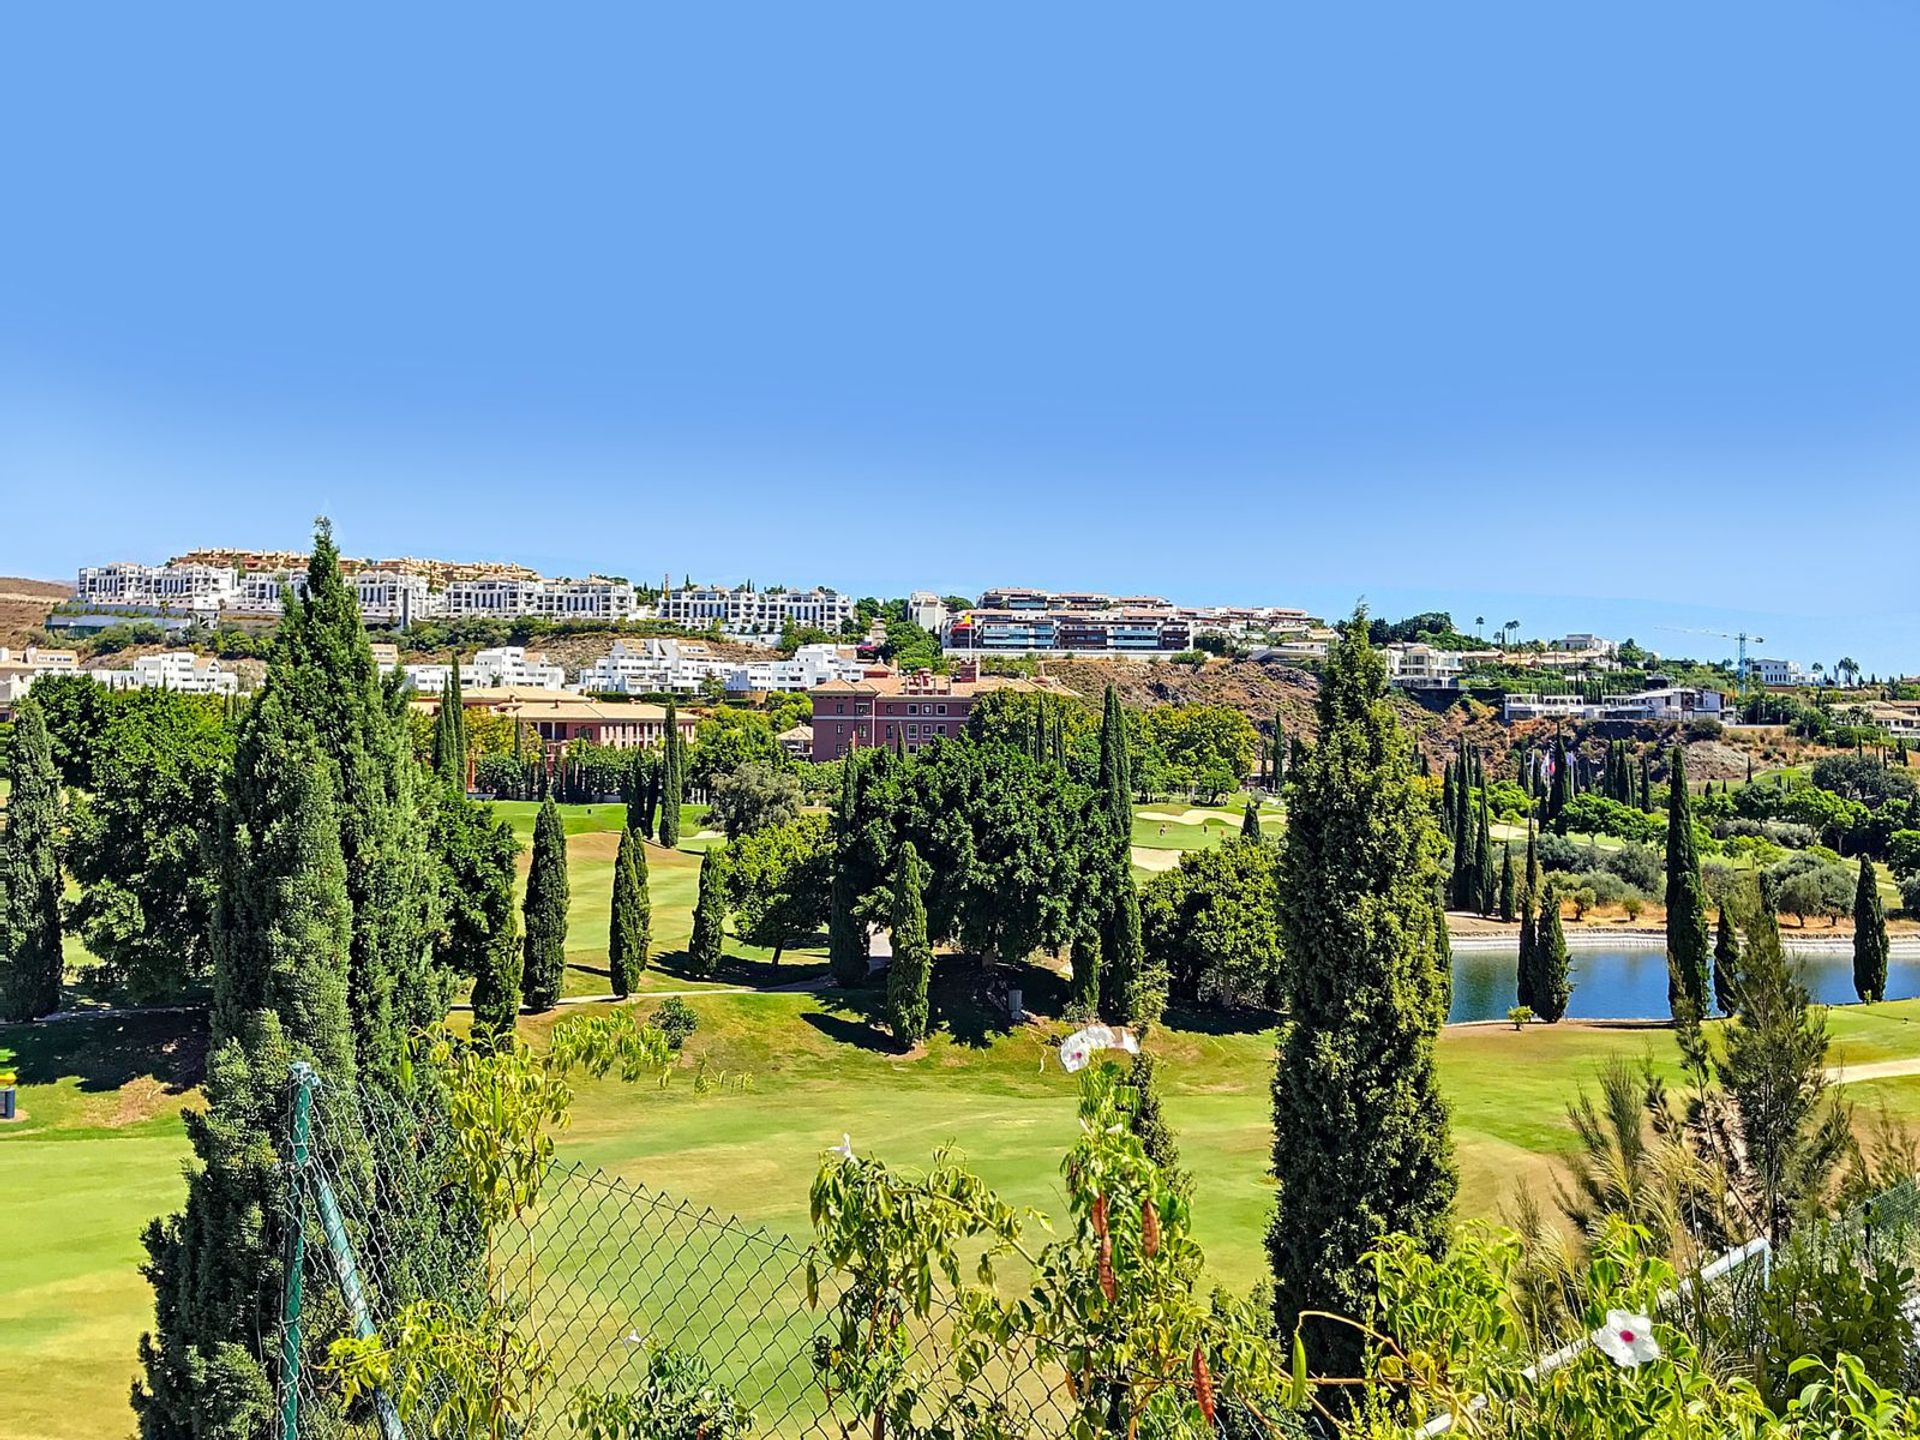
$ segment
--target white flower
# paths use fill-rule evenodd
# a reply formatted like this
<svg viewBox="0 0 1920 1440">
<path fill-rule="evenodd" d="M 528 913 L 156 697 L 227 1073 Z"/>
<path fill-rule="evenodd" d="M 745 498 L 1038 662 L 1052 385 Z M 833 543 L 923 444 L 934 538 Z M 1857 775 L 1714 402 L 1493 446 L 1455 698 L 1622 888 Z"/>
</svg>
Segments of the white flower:
<svg viewBox="0 0 1920 1440">
<path fill-rule="evenodd" d="M 631 1346 L 640 1346 L 645 1344 L 645 1338 L 636 1330 L 630 1330 L 627 1335 L 622 1338 L 622 1343 Z"/>
<path fill-rule="evenodd" d="M 856 1158 L 850 1141 L 850 1135 L 843 1131 L 843 1138 L 841 1144 L 829 1148 L 829 1153 L 840 1157 L 844 1161 L 851 1161 Z"/>
<path fill-rule="evenodd" d="M 1137 1054 L 1139 1050 L 1137 1038 L 1129 1031 L 1123 1028 L 1117 1030 L 1103 1024 L 1095 1024 L 1079 1030 L 1062 1041 L 1059 1050 L 1061 1061 L 1067 1071 L 1074 1072 L 1084 1067 L 1095 1052 L 1112 1049 Z"/>
<path fill-rule="evenodd" d="M 1649 1317 L 1621 1310 L 1609 1310 L 1605 1324 L 1591 1335 L 1594 1345 L 1621 1367 L 1635 1367 L 1660 1357 L 1661 1351 L 1652 1334 L 1652 1322 Z"/>
</svg>

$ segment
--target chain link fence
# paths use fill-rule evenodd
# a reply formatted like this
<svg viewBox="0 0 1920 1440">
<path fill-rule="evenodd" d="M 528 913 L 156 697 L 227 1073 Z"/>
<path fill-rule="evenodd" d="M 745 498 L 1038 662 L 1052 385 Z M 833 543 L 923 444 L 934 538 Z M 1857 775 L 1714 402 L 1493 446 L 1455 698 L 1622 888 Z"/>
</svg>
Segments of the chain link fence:
<svg viewBox="0 0 1920 1440">
<path fill-rule="evenodd" d="M 834 1335 L 833 1310 L 842 1293 L 837 1275 L 820 1274 L 817 1306 L 807 1303 L 808 1248 L 790 1237 L 582 1165 L 556 1161 L 525 1224 L 500 1227 L 489 1241 L 461 1194 L 443 1180 L 450 1135 L 429 1092 L 400 1101 L 379 1094 L 337 1090 L 299 1074 L 289 1085 L 282 1153 L 286 1155 L 290 1285 L 281 1348 L 279 1440 L 417 1440 L 425 1426 L 405 1421 L 390 1396 L 348 1403 L 328 1353 L 334 1340 L 387 1327 L 409 1302 L 431 1298 L 473 1317 L 492 1299 L 541 1353 L 542 1372 L 528 1411 L 508 1433 L 534 1437 L 570 1435 L 569 1402 L 576 1394 L 641 1389 L 652 1357 L 664 1351 L 697 1358 L 705 1379 L 736 1401 L 754 1437 L 871 1437 L 874 1418 L 828 1396 L 815 1355 Z M 1020 1353 L 995 1353 L 985 1373 L 962 1376 L 947 1342 L 959 1313 L 952 1297 L 936 1294 L 930 1319 L 906 1318 L 919 1425 L 1038 1439 L 1071 1433 L 1075 1407 Z"/>
</svg>

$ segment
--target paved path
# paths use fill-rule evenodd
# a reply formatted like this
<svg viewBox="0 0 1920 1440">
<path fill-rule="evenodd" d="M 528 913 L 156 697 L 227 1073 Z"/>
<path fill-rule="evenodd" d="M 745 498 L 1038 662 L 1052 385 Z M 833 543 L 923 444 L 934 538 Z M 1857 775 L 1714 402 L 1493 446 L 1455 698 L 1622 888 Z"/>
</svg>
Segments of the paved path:
<svg viewBox="0 0 1920 1440">
<path fill-rule="evenodd" d="M 1840 1085 L 1882 1079 L 1920 1075 L 1920 1058 L 1905 1059 L 1830 1067 L 1825 1073 L 1830 1084 Z"/>
</svg>

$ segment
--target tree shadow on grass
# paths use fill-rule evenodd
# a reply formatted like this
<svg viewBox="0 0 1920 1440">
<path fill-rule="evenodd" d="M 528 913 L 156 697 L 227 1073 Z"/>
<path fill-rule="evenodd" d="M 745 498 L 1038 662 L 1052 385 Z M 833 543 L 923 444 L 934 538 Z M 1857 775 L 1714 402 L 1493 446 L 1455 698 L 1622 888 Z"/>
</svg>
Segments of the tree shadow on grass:
<svg viewBox="0 0 1920 1440">
<path fill-rule="evenodd" d="M 1257 1007 L 1249 1008 L 1221 1009 L 1185 1003 L 1169 1003 L 1162 1018 L 1162 1025 L 1171 1030 L 1215 1036 L 1254 1034 L 1273 1029 L 1280 1023 L 1279 1013 Z"/>
<path fill-rule="evenodd" d="M 190 1010 L 116 1015 L 39 1024 L 0 1026 L 0 1069 L 13 1069 L 22 1085 L 46 1085 L 74 1076 L 83 1092 L 112 1092 L 139 1078 L 153 1077 L 171 1094 L 180 1094 L 204 1080 L 208 1036 L 206 1011 Z"/>
<path fill-rule="evenodd" d="M 899 1054 L 903 1052 L 883 1026 L 884 991 L 874 987 L 861 987 L 847 990 L 833 989 L 819 992 L 817 998 L 823 1009 L 804 1011 L 801 1018 L 830 1039 L 876 1053 Z"/>
<path fill-rule="evenodd" d="M 1064 977 L 1047 966 L 1028 962 L 1015 966 L 981 965 L 966 955 L 937 956 L 929 994 L 935 1028 L 945 1028 L 956 1043 L 972 1048 L 984 1048 L 1021 1027 L 1008 1016 L 1008 991 L 1021 990 L 1023 1011 L 1039 1015 L 1060 1015 L 1069 1000 Z"/>
</svg>

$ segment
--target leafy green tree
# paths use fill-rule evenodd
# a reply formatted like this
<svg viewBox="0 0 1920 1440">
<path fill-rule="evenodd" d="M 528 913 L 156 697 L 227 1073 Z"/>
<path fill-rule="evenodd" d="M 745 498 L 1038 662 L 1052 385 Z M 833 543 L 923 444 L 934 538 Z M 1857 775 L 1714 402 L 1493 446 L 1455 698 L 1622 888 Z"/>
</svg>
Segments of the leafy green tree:
<svg viewBox="0 0 1920 1440">
<path fill-rule="evenodd" d="M 131 1397 L 144 1440 L 186 1440 L 264 1434 L 273 1408 L 272 1356 L 281 1289 L 284 1173 L 273 1140 L 289 1063 L 310 1062 L 328 1086 L 351 1093 L 357 1068 L 348 1000 L 352 917 L 330 766 L 311 722 L 272 679 L 242 724 L 222 827 L 206 1110 L 186 1114 L 188 1136 L 199 1164 L 189 1172 L 185 1210 L 146 1229 L 147 1276 L 155 1288 L 155 1327 L 140 1342 L 141 1373 Z"/>
<path fill-rule="evenodd" d="M 449 658 L 449 674 L 435 718 L 432 753 L 432 767 L 442 779 L 463 793 L 467 783 L 467 732 L 458 654 L 454 651 Z"/>
<path fill-rule="evenodd" d="M 434 938 L 435 959 L 446 973 L 471 978 L 474 1035 L 484 1038 L 511 1038 L 520 1006 L 522 961 L 518 917 L 514 901 L 514 869 L 519 845 L 510 825 L 494 817 L 490 806 L 467 799 L 454 784 L 442 783 L 435 792 L 424 792 L 438 879 L 440 926 Z"/>
<path fill-rule="evenodd" d="M 1534 980 L 1531 989 L 1530 1006 L 1541 1020 L 1554 1024 L 1565 1015 L 1571 992 L 1567 952 L 1560 909 L 1560 898 L 1553 882 L 1549 881 L 1544 892 L 1533 955 Z"/>
<path fill-rule="evenodd" d="M 44 713 L 32 697 L 21 706 L 9 753 L 10 790 L 3 847 L 0 852 L 0 973 L 0 1013 L 12 1021 L 35 1019 L 58 1010 L 64 967 L 61 920 L 62 879 L 60 862 L 61 786 Z"/>
<path fill-rule="evenodd" d="M 928 990 L 933 960 L 922 893 L 922 867 L 911 841 L 902 844 L 896 862 L 890 921 L 892 956 L 887 979 L 886 1008 L 889 1026 L 897 1043 L 908 1048 L 927 1037 L 929 1021 Z"/>
<path fill-rule="evenodd" d="M 1228 705 L 1162 705 L 1144 713 L 1143 729 L 1150 744 L 1164 756 L 1165 773 L 1172 784 L 1211 799 L 1236 789 L 1251 771 L 1257 732 L 1244 714 Z"/>
<path fill-rule="evenodd" d="M 698 977 L 710 977 L 718 973 L 723 959 L 723 933 L 726 887 L 724 851 L 714 847 L 703 855 L 700 867 L 698 889 L 687 961 L 688 974 Z"/>
<path fill-rule="evenodd" d="M 136 1001 L 150 1001 L 204 975 L 211 964 L 213 912 L 218 885 L 217 852 L 218 818 L 233 757 L 233 732 L 216 702 L 167 690 L 149 689 L 130 693 L 111 710 L 95 767 L 93 793 L 73 803 L 67 868 L 83 889 L 71 916 L 104 975 L 125 984 Z"/>
<path fill-rule="evenodd" d="M 1146 952 L 1167 975 L 1170 993 L 1186 1003 L 1237 1006 L 1272 1004 L 1278 1002 L 1282 956 L 1279 928 L 1278 846 L 1264 843 L 1223 845 L 1184 853 L 1174 869 L 1150 877 L 1141 888 L 1142 929 Z"/>
<path fill-rule="evenodd" d="M 681 811 L 684 800 L 684 787 L 682 743 L 678 728 L 676 703 L 670 696 L 666 703 L 665 733 L 658 826 L 659 843 L 666 849 L 678 848 L 681 829 Z"/>
<path fill-rule="evenodd" d="M 1666 925 L 1670 1007 L 1677 1017 L 1683 1004 L 1696 1016 L 1706 1012 L 1711 950 L 1705 908 L 1705 887 L 1696 849 L 1690 797 L 1686 780 L 1684 746 L 1676 746 L 1672 753 L 1668 810 Z"/>
<path fill-rule="evenodd" d="M 713 783 L 711 802 L 705 817 L 707 824 L 719 827 L 729 840 L 793 820 L 800 813 L 802 801 L 799 779 L 790 772 L 756 760 L 717 777 Z"/>
<path fill-rule="evenodd" d="M 1854 907 L 1853 982 L 1857 994 L 1863 1002 L 1873 1003 L 1885 998 L 1889 952 L 1887 926 L 1878 890 L 1877 877 L 1870 859 L 1864 853 L 1859 860 L 1859 872 Z"/>
<path fill-rule="evenodd" d="M 1738 1006 L 1738 988 L 1739 942 L 1726 905 L 1722 904 L 1718 909 L 1713 956 L 1713 990 L 1717 1007 L 1723 1015 L 1731 1016 Z"/>
<path fill-rule="evenodd" d="M 109 719 L 122 699 L 84 672 L 43 674 L 34 680 L 31 692 L 33 703 L 40 708 L 49 736 L 54 763 L 64 787 L 88 793 L 95 788 L 94 768 Z"/>
<path fill-rule="evenodd" d="M 780 746 L 770 716 L 765 712 L 724 705 L 700 720 L 692 750 L 683 755 L 684 784 L 709 792 L 725 777 L 753 764 L 777 771 L 788 767 L 788 758 Z"/>
<path fill-rule="evenodd" d="M 770 947 L 775 965 L 787 947 L 814 934 L 827 921 L 834 865 L 829 816 L 811 812 L 786 823 L 744 835 L 728 845 L 728 899 L 737 935 L 748 944 Z"/>
<path fill-rule="evenodd" d="M 644 844 L 631 829 L 623 829 L 615 862 L 609 938 L 609 974 L 613 994 L 623 997 L 629 994 L 647 965 L 650 943 L 651 909 Z"/>
<path fill-rule="evenodd" d="M 1449 1008 L 1452 979 L 1441 945 L 1445 917 L 1438 910 L 1440 837 L 1414 779 L 1410 744 L 1389 703 L 1385 661 L 1368 642 L 1365 611 L 1358 611 L 1329 650 L 1317 699 L 1319 738 L 1287 783 L 1289 824 L 1281 850 L 1280 887 L 1287 1023 L 1281 1033 L 1273 1085 L 1274 1167 L 1280 1195 L 1268 1237 L 1276 1320 L 1283 1335 L 1299 1326 L 1310 1355 L 1329 1373 L 1357 1374 L 1361 1344 L 1347 1328 L 1302 1320 L 1303 1311 L 1366 1314 L 1366 1257 L 1389 1233 L 1402 1232 L 1436 1256 L 1445 1247 L 1457 1181 L 1444 1103 L 1434 1068 L 1434 1045 Z"/>
<path fill-rule="evenodd" d="M 526 1006 L 535 1012 L 553 1009 L 561 994 L 564 977 L 570 886 L 567 865 L 567 845 L 562 818 L 551 796 L 543 802 L 535 823 L 529 873 L 523 906 L 524 920 L 522 987 Z"/>
</svg>

